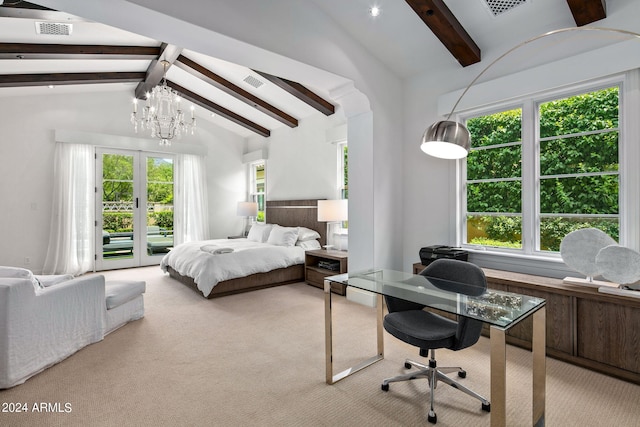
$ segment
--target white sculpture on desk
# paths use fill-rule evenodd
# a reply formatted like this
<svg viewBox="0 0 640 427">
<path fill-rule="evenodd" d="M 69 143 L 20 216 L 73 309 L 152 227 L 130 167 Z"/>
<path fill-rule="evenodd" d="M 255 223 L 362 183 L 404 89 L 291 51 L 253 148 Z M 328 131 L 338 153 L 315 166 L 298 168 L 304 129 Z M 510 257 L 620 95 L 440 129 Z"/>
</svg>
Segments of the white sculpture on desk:
<svg viewBox="0 0 640 427">
<path fill-rule="evenodd" d="M 618 244 L 615 240 L 601 230 L 593 228 L 586 228 L 573 231 L 565 236 L 560 245 L 560 253 L 565 264 L 569 267 L 586 276 L 586 279 L 567 277 L 564 280 L 565 283 L 574 284 L 589 285 L 598 287 L 607 284 L 603 282 L 594 281 L 593 277 L 600 275 L 601 273 L 596 261 L 597 255 L 603 248 Z"/>
<path fill-rule="evenodd" d="M 619 284 L 620 289 L 629 289 L 629 286 L 640 281 L 640 253 L 634 250 L 618 245 L 611 245 L 600 250 L 596 257 L 596 264 L 602 276 L 606 279 Z"/>
</svg>

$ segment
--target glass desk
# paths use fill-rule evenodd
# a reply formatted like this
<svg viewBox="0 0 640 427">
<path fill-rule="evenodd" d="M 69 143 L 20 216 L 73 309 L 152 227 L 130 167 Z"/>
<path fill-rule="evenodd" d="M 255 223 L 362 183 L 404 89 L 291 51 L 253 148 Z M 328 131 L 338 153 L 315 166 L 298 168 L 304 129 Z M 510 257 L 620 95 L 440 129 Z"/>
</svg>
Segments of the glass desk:
<svg viewBox="0 0 640 427">
<path fill-rule="evenodd" d="M 398 271 L 383 269 L 374 269 L 367 271 L 326 277 L 324 282 L 325 306 L 326 382 L 332 384 L 384 358 L 383 322 L 384 312 L 383 296 L 390 296 L 422 304 L 428 307 L 441 310 L 445 312 L 476 319 L 486 323 L 490 326 L 491 426 L 506 426 L 506 331 L 513 326 L 529 316 L 533 316 L 532 354 L 533 358 L 533 409 L 532 426 L 543 426 L 545 417 L 546 364 L 545 357 L 545 300 L 525 295 L 488 289 L 485 293 L 473 296 L 469 295 L 469 285 Z M 331 285 L 332 281 L 376 294 L 377 330 L 377 354 L 348 369 L 336 374 L 333 373 L 332 317 L 331 306 Z"/>
</svg>

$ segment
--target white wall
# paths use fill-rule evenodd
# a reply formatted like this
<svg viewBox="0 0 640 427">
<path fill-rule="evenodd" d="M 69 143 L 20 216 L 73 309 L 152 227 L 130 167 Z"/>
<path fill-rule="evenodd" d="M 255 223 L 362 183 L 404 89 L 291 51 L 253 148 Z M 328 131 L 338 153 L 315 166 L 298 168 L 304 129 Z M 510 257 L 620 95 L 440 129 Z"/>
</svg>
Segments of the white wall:
<svg viewBox="0 0 640 427">
<path fill-rule="evenodd" d="M 3 161 L 0 170 L 0 199 L 1 203 L 0 230 L 0 265 L 25 266 L 39 272 L 44 264 L 49 236 L 53 183 L 54 133 L 56 129 L 135 137 L 128 117 L 131 95 L 127 90 L 81 94 L 9 97 L 0 97 L 0 116 L 2 120 L 2 134 L 0 138 L 0 157 Z M 241 159 L 245 141 L 228 131 L 201 122 L 198 134 L 188 143 L 199 144 L 207 148 L 209 154 L 206 160 L 210 192 L 209 196 L 212 235 L 226 235 L 236 225 L 235 206 L 246 186 L 244 171 Z"/>
<path fill-rule="evenodd" d="M 338 157 L 336 144 L 327 140 L 327 131 L 335 127 L 334 123 L 345 119 L 336 118 L 319 113 L 300 121 L 297 128 L 282 128 L 272 131 L 270 138 L 260 138 L 260 141 L 253 140 L 249 142 L 250 150 L 266 149 L 268 154 L 266 166 L 267 170 L 267 200 L 305 199 L 322 198 L 332 199 L 337 197 Z"/>
</svg>

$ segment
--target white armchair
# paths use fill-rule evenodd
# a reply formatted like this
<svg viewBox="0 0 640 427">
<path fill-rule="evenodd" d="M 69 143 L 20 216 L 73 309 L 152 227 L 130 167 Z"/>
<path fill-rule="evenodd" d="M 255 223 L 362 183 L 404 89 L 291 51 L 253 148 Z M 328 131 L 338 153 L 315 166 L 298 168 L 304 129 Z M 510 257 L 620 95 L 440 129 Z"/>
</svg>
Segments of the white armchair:
<svg viewBox="0 0 640 427">
<path fill-rule="evenodd" d="M 59 362 L 87 345 L 102 340 L 104 336 L 105 294 L 105 283 L 104 276 L 94 276 L 74 279 L 45 288 L 35 289 L 34 282 L 29 278 L 0 278 L 0 389 L 14 386 L 22 383 L 32 376 L 52 365 Z"/>
</svg>

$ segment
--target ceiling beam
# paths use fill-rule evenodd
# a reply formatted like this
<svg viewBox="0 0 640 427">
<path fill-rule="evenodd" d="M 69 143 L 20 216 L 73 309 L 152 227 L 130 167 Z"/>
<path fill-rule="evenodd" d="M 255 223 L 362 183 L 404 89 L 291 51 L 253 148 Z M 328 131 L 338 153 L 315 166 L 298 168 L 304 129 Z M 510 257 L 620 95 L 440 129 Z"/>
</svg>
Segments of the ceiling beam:
<svg viewBox="0 0 640 427">
<path fill-rule="evenodd" d="M 154 46 L 121 46 L 99 45 L 74 45 L 52 44 L 12 43 L 0 43 L 0 59 L 114 59 L 142 59 L 146 60 L 154 58 L 158 56 L 160 52 L 160 47 Z"/>
<path fill-rule="evenodd" d="M 135 88 L 135 97 L 138 99 L 146 99 L 146 94 L 151 92 L 151 90 L 161 82 L 165 74 L 165 69 L 162 61 L 167 61 L 169 65 L 173 64 L 181 53 L 182 49 L 176 46 L 165 43 L 162 43 L 159 49 L 156 59 L 151 62 L 146 72 L 146 78 Z"/>
<path fill-rule="evenodd" d="M 180 55 L 175 63 L 175 65 L 190 74 L 208 83 L 226 93 L 245 103 L 278 121 L 292 128 L 298 126 L 298 120 L 272 105 L 227 80 L 192 60 L 182 55 Z"/>
<path fill-rule="evenodd" d="M 38 74 L 8 74 L 0 75 L 0 87 L 40 86 L 55 85 L 92 84 L 105 83 L 119 83 L 138 82 L 144 79 L 146 73 L 142 72 L 98 72 L 96 73 L 60 73 Z"/>
<path fill-rule="evenodd" d="M 262 72 L 254 70 L 257 73 L 266 79 L 270 81 L 292 95 L 306 103 L 327 116 L 331 115 L 335 113 L 335 106 L 326 100 L 304 86 L 296 82 L 285 79 Z"/>
<path fill-rule="evenodd" d="M 269 137 L 271 132 L 267 129 L 231 111 L 171 81 L 167 79 L 167 85 L 179 93 L 183 98 L 231 121 L 264 137 Z"/>
<path fill-rule="evenodd" d="M 577 26 L 583 26 L 596 21 L 606 18 L 606 4 L 605 0 L 566 0 L 570 9 Z"/>
<path fill-rule="evenodd" d="M 443 0 L 405 0 L 415 12 L 458 61 L 464 67 L 481 61 L 481 53 L 480 49 L 446 5 Z"/>
</svg>

